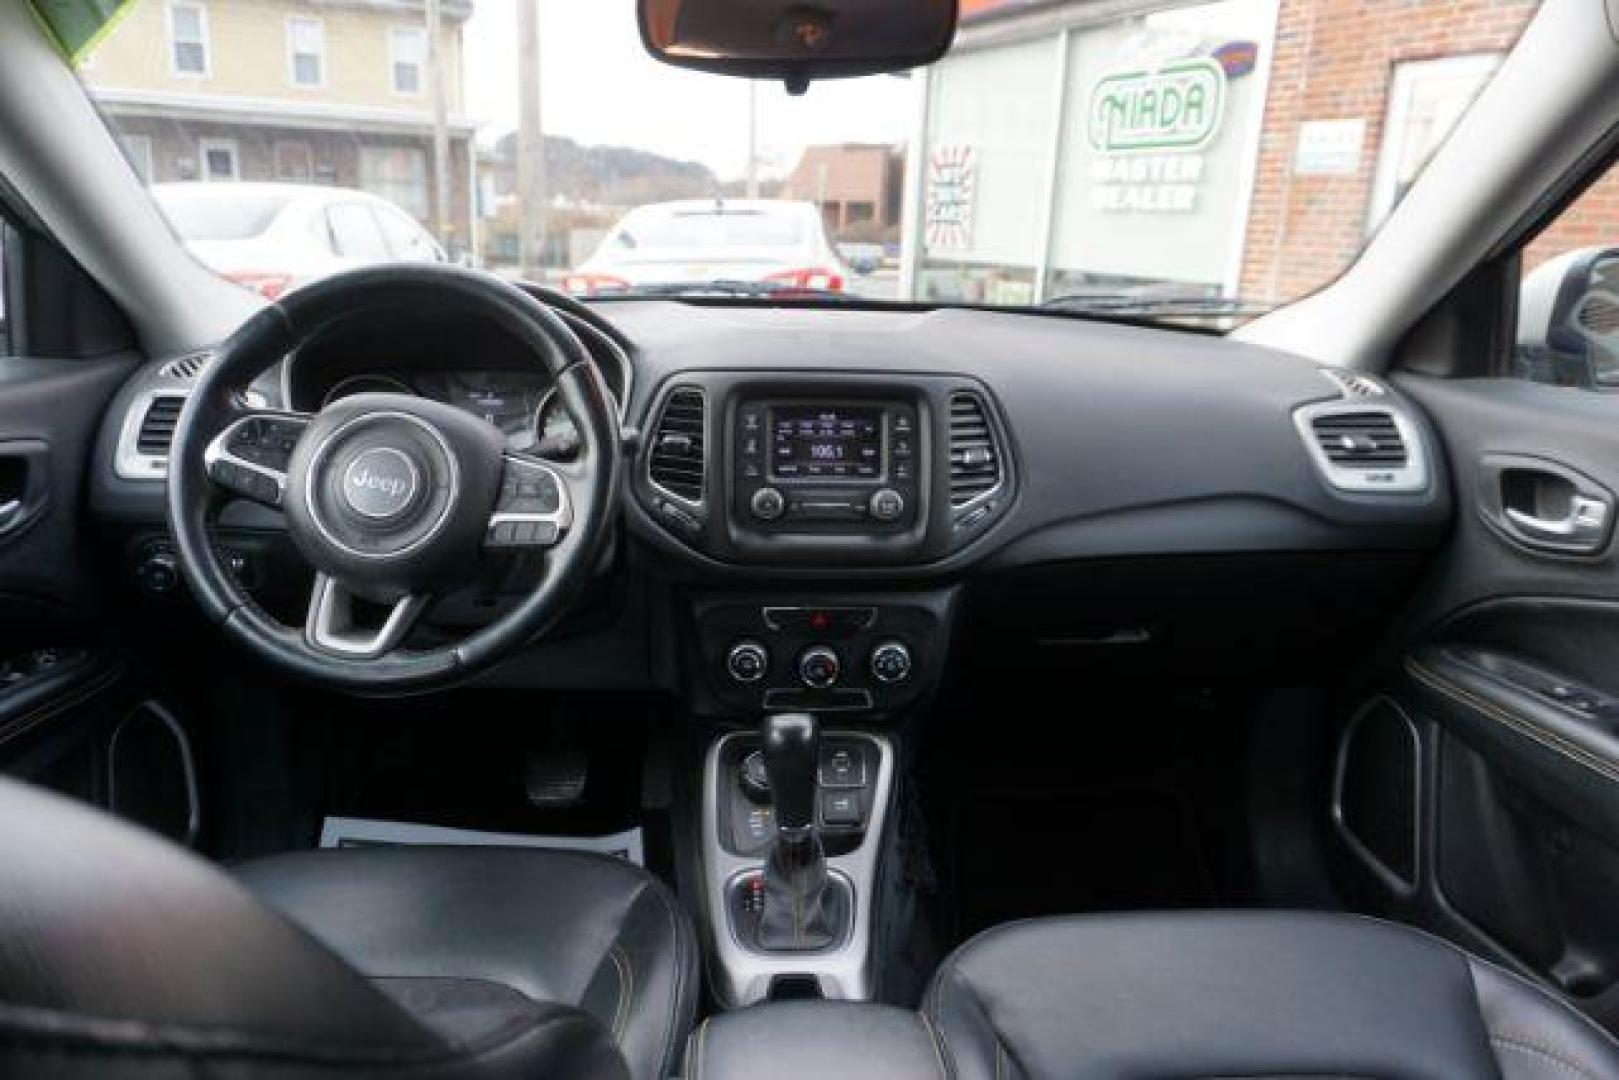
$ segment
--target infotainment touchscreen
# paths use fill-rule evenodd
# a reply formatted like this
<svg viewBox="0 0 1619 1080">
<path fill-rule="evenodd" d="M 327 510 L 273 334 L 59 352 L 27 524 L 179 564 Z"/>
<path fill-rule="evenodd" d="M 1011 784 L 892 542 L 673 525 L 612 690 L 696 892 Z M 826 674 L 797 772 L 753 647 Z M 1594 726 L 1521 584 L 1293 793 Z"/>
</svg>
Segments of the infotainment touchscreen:
<svg viewBox="0 0 1619 1080">
<path fill-rule="evenodd" d="M 771 476 L 778 479 L 834 479 L 874 481 L 882 478 L 882 445 L 883 411 L 880 407 L 837 405 L 790 405 L 775 405 L 770 411 L 772 443 Z"/>
</svg>

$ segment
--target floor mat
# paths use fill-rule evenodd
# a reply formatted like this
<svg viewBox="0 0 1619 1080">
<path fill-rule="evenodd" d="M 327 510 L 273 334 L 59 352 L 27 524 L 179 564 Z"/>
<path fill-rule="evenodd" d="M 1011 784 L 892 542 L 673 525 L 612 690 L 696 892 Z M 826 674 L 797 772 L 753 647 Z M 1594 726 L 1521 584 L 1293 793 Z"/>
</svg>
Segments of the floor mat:
<svg viewBox="0 0 1619 1080">
<path fill-rule="evenodd" d="M 646 866 L 642 830 L 638 827 L 607 835 L 590 837 L 505 833 L 422 825 L 403 822 L 346 817 L 328 817 L 323 820 L 319 844 L 320 848 L 346 848 L 372 846 L 421 844 L 428 845 L 529 847 L 559 850 L 588 851 L 624 859 L 638 866 Z"/>
</svg>

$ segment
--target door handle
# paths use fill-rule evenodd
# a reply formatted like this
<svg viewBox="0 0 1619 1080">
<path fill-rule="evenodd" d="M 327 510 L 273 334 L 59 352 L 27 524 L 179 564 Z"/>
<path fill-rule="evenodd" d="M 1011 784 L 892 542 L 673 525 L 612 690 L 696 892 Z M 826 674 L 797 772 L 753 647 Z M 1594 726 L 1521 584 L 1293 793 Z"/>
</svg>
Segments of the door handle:
<svg viewBox="0 0 1619 1080">
<path fill-rule="evenodd" d="M 1512 525 L 1531 538 L 1561 543 L 1598 546 L 1606 535 L 1610 508 L 1605 501 L 1585 495 L 1576 495 L 1571 498 L 1567 513 L 1560 517 L 1547 519 L 1513 507 L 1505 507 L 1505 516 Z M 4 507 L 0 505 L 0 515 L 4 514 Z"/>
</svg>

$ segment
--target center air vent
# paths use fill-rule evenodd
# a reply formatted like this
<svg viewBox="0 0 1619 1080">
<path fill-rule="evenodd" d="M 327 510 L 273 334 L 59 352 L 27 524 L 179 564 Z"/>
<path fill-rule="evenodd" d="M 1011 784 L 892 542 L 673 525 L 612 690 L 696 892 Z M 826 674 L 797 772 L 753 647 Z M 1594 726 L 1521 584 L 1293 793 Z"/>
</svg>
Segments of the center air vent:
<svg viewBox="0 0 1619 1080">
<path fill-rule="evenodd" d="M 166 457 L 169 452 L 178 418 L 186 399 L 178 395 L 161 395 L 153 398 L 141 422 L 136 442 L 136 449 L 140 454 L 150 457 Z"/>
<path fill-rule="evenodd" d="M 989 494 L 1000 486 L 1002 479 L 1002 465 L 984 402 L 977 393 L 960 391 L 952 394 L 950 402 L 949 457 L 950 500 L 952 507 L 961 508 Z"/>
<path fill-rule="evenodd" d="M 1405 465 L 1409 456 L 1392 413 L 1367 411 L 1318 416 L 1313 422 L 1313 428 L 1323 452 L 1329 461 L 1337 465 L 1355 467 L 1399 467 Z"/>
<path fill-rule="evenodd" d="M 653 437 L 649 467 L 649 477 L 652 484 L 668 493 L 692 503 L 701 503 L 705 487 L 705 424 L 706 402 L 701 390 L 683 386 L 671 392 L 659 417 Z"/>
</svg>

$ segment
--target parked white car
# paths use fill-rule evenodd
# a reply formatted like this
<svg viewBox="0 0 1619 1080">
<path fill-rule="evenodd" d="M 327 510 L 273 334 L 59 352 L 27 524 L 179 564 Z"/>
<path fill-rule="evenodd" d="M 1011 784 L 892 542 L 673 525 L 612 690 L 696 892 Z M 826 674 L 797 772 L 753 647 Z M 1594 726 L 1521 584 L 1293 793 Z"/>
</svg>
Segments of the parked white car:
<svg viewBox="0 0 1619 1080">
<path fill-rule="evenodd" d="M 273 300 L 293 288 L 346 269 L 392 261 L 445 262 L 448 256 L 434 238 L 415 220 L 388 201 L 362 191 L 318 185 L 239 182 L 160 183 L 150 188 L 158 205 L 188 250 L 212 270 Z"/>
<path fill-rule="evenodd" d="M 593 256 L 564 279 L 565 289 L 579 295 L 595 295 L 639 288 L 676 287 L 692 290 L 706 283 L 754 283 L 817 291 L 843 291 L 851 274 L 828 238 L 820 212 L 814 203 L 782 200 L 711 200 L 678 201 L 640 206 L 626 214 L 611 231 Z"/>
</svg>

